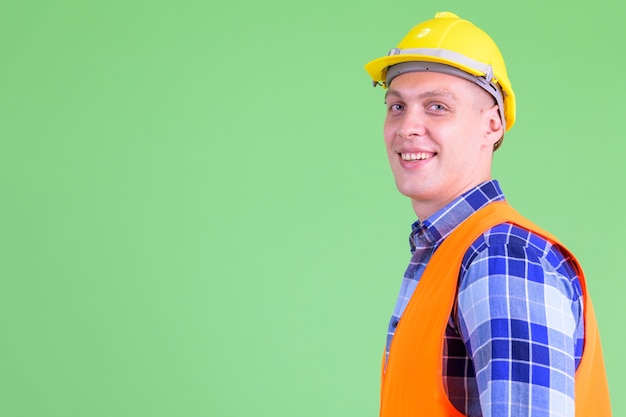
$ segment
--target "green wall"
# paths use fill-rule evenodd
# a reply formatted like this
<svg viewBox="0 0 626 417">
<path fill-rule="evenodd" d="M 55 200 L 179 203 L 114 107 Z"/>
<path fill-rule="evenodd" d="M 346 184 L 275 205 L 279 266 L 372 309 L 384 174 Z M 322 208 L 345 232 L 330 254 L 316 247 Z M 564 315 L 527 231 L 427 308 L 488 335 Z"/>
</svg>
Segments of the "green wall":
<svg viewBox="0 0 626 417">
<path fill-rule="evenodd" d="M 389 3 L 354 1 L 248 1 L 236 2 L 132 0 L 74 1 L 4 0 L 0 8 L 0 415 L 13 417 L 238 416 L 377 416 L 379 362 L 388 320 L 409 254 L 407 237 L 413 217 L 409 202 L 396 192 L 382 145 L 383 90 L 373 89 L 362 65 L 388 52 L 414 24 L 446 9 L 476 22 L 496 39 L 504 54 L 518 99 L 518 121 L 497 153 L 494 171 L 512 203 L 523 213 L 560 237 L 579 257 L 587 273 L 602 333 L 615 415 L 625 415 L 622 348 L 626 340 L 623 266 L 624 226 L 623 100 L 626 94 L 623 70 L 624 4 L 604 0 L 559 6 L 563 2 L 534 0 L 503 5 L 487 1 L 426 3 L 401 0 Z"/>
</svg>

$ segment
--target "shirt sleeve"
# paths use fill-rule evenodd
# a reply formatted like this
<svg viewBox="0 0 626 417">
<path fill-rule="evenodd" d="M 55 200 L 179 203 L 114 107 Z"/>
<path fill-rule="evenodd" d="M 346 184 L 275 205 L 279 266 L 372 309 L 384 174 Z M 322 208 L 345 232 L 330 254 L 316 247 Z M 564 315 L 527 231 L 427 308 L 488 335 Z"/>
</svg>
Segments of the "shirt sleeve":
<svg viewBox="0 0 626 417">
<path fill-rule="evenodd" d="M 461 335 L 474 365 L 483 417 L 553 416 L 574 417 L 575 332 L 582 315 L 572 293 L 571 277 L 565 277 L 534 247 L 507 242 L 487 246 L 478 252 L 460 278 L 458 300 L 458 317 Z"/>
</svg>

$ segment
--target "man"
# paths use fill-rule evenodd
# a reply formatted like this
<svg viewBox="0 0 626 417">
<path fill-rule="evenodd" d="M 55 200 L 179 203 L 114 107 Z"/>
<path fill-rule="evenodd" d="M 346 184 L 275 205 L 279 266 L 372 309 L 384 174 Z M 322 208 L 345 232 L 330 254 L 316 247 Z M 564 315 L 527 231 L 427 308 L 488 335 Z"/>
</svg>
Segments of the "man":
<svg viewBox="0 0 626 417">
<path fill-rule="evenodd" d="M 501 145 L 504 133 L 515 123 L 515 98 L 500 51 L 491 38 L 481 29 L 451 13 L 444 12 L 414 27 L 390 54 L 365 65 L 375 84 L 386 88 L 384 138 L 392 172 L 399 191 L 410 198 L 417 217 L 410 236 L 412 255 L 390 323 L 382 370 L 381 417 L 416 416 L 611 416 L 608 389 L 595 317 L 580 266 L 573 255 L 554 237 L 521 216 L 508 205 L 498 183 L 490 177 L 493 153 Z"/>
</svg>

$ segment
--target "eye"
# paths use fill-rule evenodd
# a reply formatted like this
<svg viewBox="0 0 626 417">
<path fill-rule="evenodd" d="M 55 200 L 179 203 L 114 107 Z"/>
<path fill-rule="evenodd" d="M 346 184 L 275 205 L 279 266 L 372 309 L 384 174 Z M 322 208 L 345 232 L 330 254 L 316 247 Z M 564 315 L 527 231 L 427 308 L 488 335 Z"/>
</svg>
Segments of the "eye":
<svg viewBox="0 0 626 417">
<path fill-rule="evenodd" d="M 429 109 L 435 111 L 439 112 L 447 110 L 445 109 L 447 108 L 443 105 L 438 103 L 434 103 L 429 106 Z"/>
<path fill-rule="evenodd" d="M 398 103 L 392 103 L 387 105 L 389 113 L 390 112 L 400 112 L 404 110 L 405 108 L 406 107 L 402 104 Z"/>
</svg>

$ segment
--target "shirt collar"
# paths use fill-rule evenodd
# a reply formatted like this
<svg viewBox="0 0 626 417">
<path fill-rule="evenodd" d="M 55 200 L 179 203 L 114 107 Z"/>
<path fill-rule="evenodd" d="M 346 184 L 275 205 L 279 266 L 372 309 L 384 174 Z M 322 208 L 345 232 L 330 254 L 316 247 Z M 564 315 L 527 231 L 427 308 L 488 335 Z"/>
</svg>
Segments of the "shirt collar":
<svg viewBox="0 0 626 417">
<path fill-rule="evenodd" d="M 438 246 L 457 226 L 475 212 L 492 202 L 504 200 L 505 197 L 497 181 L 498 180 L 490 180 L 479 185 L 469 190 L 427 218 L 422 221 L 419 220 L 412 224 L 412 229 L 409 240 L 412 254 L 418 248 L 422 248 Z"/>
</svg>

